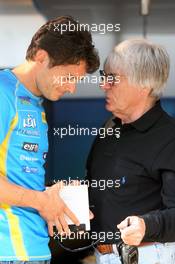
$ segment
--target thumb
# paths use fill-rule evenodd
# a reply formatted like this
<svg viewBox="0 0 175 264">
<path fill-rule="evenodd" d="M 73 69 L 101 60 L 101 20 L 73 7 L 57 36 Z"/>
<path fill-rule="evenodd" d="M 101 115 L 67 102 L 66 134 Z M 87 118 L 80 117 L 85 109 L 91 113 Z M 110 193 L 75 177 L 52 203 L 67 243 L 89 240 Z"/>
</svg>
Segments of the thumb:
<svg viewBox="0 0 175 264">
<path fill-rule="evenodd" d="M 94 217 L 94 215 L 90 209 L 89 211 L 89 218 L 91 221 Z"/>
<path fill-rule="evenodd" d="M 117 226 L 118 229 L 123 229 L 127 227 L 128 227 L 128 223 L 130 218 L 128 217 L 126 218 L 119 224 Z"/>
</svg>

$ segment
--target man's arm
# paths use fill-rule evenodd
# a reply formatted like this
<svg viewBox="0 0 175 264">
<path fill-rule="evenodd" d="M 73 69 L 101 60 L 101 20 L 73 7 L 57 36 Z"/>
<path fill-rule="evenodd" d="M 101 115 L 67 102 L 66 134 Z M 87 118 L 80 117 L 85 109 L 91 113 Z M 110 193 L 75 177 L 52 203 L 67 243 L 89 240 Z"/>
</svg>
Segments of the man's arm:
<svg viewBox="0 0 175 264">
<path fill-rule="evenodd" d="M 53 226 L 55 225 L 60 233 L 65 232 L 69 232 L 68 226 L 65 220 L 65 214 L 77 225 L 79 225 L 79 221 L 75 216 L 69 209 L 59 195 L 59 191 L 61 187 L 60 184 L 56 184 L 44 191 L 43 192 L 27 189 L 17 185 L 10 183 L 7 178 L 0 174 L 0 208 L 2 204 L 6 204 L 10 206 L 29 207 L 36 209 L 39 213 L 45 220 L 47 222 L 50 236 L 53 236 Z M 0 144 L 2 143 L 6 136 L 10 126 L 12 120 L 15 114 L 13 106 L 7 95 L 3 91 L 2 87 L 0 87 L 0 96 L 1 100 L 0 109 Z"/>
<path fill-rule="evenodd" d="M 61 184 L 56 184 L 46 190 L 42 192 L 33 190 L 26 189 L 20 186 L 13 184 L 9 182 L 2 176 L 0 176 L 0 204 L 7 204 L 11 206 L 30 207 L 36 209 L 39 213 L 46 221 L 48 225 L 49 233 L 53 237 L 53 226 L 55 225 L 60 233 L 65 232 L 69 232 L 68 226 L 65 220 L 65 214 L 77 225 L 79 225 L 79 221 L 66 205 L 59 195 L 59 191 L 61 187 Z"/>
<path fill-rule="evenodd" d="M 144 220 L 146 227 L 145 239 L 149 240 L 151 239 L 160 242 L 174 242 L 175 240 L 175 172 L 173 171 L 163 171 L 161 177 L 162 175 L 162 181 L 163 187 L 161 193 L 164 209 L 160 210 L 156 210 L 142 216 Z"/>
<path fill-rule="evenodd" d="M 121 236 L 125 243 L 132 245 L 139 245 L 142 240 L 148 241 L 165 242 L 175 242 L 175 171 L 164 171 L 161 173 L 162 181 L 162 192 L 161 190 L 162 201 L 164 208 L 160 210 L 151 211 L 139 217 L 135 216 L 129 217 L 131 225 L 128 228 L 127 223 L 127 218 L 123 221 L 117 226 L 121 232 Z"/>
<path fill-rule="evenodd" d="M 7 204 L 11 206 L 31 207 L 38 210 L 40 209 L 40 202 L 37 198 L 40 194 L 40 192 L 39 191 L 35 191 L 23 188 L 23 187 L 13 184 L 9 183 L 7 179 L 2 176 L 0 178 L 0 204 Z"/>
<path fill-rule="evenodd" d="M 121 232 L 121 236 L 124 242 L 130 245 L 139 245 L 143 239 L 147 241 L 166 242 L 175 242 L 175 172 L 171 171 L 163 171 L 161 177 L 162 175 L 162 180 L 163 186 L 161 194 L 162 196 L 162 201 L 165 209 L 152 211 L 146 214 L 139 217 L 137 216 L 130 216 L 130 226 L 127 225 L 128 221 L 128 217 L 117 226 Z"/>
<path fill-rule="evenodd" d="M 161 242 L 175 242 L 175 138 L 173 138 L 162 150 L 154 161 L 152 165 L 152 171 L 159 172 L 160 178 L 162 185 L 161 191 L 162 203 L 162 209 L 153 211 L 146 214 L 142 216 L 144 220 L 146 227 L 146 231 L 144 239 L 149 240 Z"/>
</svg>

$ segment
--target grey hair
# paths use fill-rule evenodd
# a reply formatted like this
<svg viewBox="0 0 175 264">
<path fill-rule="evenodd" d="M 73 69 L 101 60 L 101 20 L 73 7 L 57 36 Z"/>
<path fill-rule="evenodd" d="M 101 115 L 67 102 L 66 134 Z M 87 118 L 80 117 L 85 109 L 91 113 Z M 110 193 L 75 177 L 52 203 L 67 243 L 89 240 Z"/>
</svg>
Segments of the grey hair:
<svg viewBox="0 0 175 264">
<path fill-rule="evenodd" d="M 128 79 L 128 83 L 139 86 L 143 88 L 148 88 L 152 89 L 151 95 L 159 98 L 162 94 L 165 87 L 165 84 L 168 78 L 170 65 L 169 56 L 166 50 L 161 46 L 152 43 L 144 39 L 131 39 L 122 42 L 114 48 L 107 58 L 105 64 L 105 71 L 109 73 L 115 73 L 124 74 Z"/>
</svg>

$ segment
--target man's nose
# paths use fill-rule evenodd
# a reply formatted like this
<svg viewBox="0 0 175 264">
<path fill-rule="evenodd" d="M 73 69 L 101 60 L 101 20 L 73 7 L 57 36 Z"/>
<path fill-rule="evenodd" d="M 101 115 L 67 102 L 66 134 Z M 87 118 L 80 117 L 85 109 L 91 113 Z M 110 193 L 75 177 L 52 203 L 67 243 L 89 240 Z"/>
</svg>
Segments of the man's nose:
<svg viewBox="0 0 175 264">
<path fill-rule="evenodd" d="M 107 82 L 103 81 L 105 82 L 101 82 L 100 84 L 100 88 L 105 91 L 110 89 L 111 87 L 111 85 Z"/>
</svg>

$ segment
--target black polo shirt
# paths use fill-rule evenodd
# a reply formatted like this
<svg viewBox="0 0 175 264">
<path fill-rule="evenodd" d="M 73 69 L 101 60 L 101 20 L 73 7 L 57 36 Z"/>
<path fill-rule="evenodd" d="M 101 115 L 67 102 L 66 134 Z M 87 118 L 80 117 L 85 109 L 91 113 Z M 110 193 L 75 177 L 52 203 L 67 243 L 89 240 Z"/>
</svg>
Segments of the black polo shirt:
<svg viewBox="0 0 175 264">
<path fill-rule="evenodd" d="M 118 138 L 114 135 L 103 138 L 98 137 L 95 141 L 89 156 L 87 164 L 87 173 L 90 184 L 90 203 L 92 211 L 95 216 L 91 227 L 93 233 L 111 233 L 116 234 L 117 230 L 117 225 L 128 216 L 137 215 L 144 217 L 146 225 L 146 233 L 144 241 L 153 241 L 168 242 L 175 241 L 175 120 L 162 110 L 159 100 L 154 107 L 133 123 L 121 125 L 121 120 L 117 118 L 113 119 L 113 128 L 120 128 L 120 137 Z M 118 235 L 112 235 L 109 240 L 106 235 L 105 243 L 114 243 L 118 239 Z"/>
</svg>

